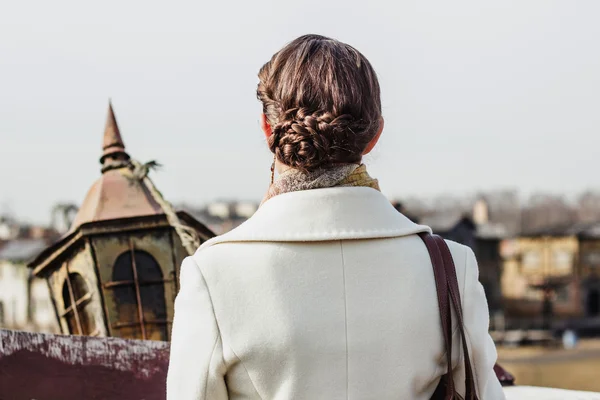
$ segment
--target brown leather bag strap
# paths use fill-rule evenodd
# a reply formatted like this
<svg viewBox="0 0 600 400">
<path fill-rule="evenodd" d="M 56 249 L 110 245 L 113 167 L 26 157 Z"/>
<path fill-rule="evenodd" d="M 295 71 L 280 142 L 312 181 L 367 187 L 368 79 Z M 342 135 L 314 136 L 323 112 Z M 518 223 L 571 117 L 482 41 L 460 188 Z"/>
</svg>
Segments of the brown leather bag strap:
<svg viewBox="0 0 600 400">
<path fill-rule="evenodd" d="M 444 266 L 442 255 L 432 235 L 428 233 L 421 233 L 419 235 L 423 241 L 428 251 L 432 264 L 436 288 L 442 331 L 444 340 L 447 365 L 447 373 L 446 375 L 447 383 L 445 387 L 445 399 L 451 399 L 455 391 L 452 369 L 452 328 L 450 303 L 446 272 Z"/>
<path fill-rule="evenodd" d="M 448 286 L 449 295 L 456 315 L 463 348 L 465 362 L 465 387 L 466 391 L 465 396 L 465 400 L 476 400 L 477 398 L 475 381 L 466 339 L 466 334 L 464 324 L 458 279 L 457 278 L 455 265 L 450 251 L 447 244 L 444 239 L 437 235 L 433 235 L 435 241 L 442 255 L 443 262 L 445 269 Z"/>
<path fill-rule="evenodd" d="M 454 282 L 454 288 L 450 287 L 450 297 L 454 299 L 453 304 L 458 311 L 457 316 L 461 332 L 463 345 L 466 357 L 465 362 L 465 368 L 468 375 L 466 376 L 469 381 L 467 382 L 467 389 L 471 384 L 473 396 L 472 398 L 477 399 L 476 392 L 476 384 L 474 380 L 474 373 L 473 373 L 467 345 L 466 344 L 466 337 L 462 311 L 462 307 L 455 305 L 460 305 L 460 292 L 458 286 L 458 280 L 456 277 L 456 271 L 454 262 L 446 242 L 440 237 L 435 234 L 439 247 L 442 251 L 444 260 L 449 260 L 445 262 L 446 268 L 446 274 L 450 282 Z M 497 363 L 493 367 L 496 376 L 500 382 L 502 386 L 512 386 L 515 382 L 514 376 Z M 467 390 L 467 399 L 469 399 L 469 393 Z M 455 297 L 452 293 L 456 293 Z"/>
</svg>

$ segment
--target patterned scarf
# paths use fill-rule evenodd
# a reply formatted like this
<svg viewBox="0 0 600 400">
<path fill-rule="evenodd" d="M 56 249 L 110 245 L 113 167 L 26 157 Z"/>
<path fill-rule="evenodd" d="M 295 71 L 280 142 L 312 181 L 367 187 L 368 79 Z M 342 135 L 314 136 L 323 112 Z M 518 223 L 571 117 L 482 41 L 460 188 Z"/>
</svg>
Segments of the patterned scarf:
<svg viewBox="0 0 600 400">
<path fill-rule="evenodd" d="M 340 187 L 370 187 L 377 190 L 380 190 L 377 179 L 373 179 L 368 173 L 364 164 L 359 165 L 355 164 L 344 164 L 342 165 L 307 173 L 294 169 L 289 169 L 284 172 L 273 182 L 261 204 L 262 204 L 271 198 L 283 193 L 321 188 Z"/>
</svg>

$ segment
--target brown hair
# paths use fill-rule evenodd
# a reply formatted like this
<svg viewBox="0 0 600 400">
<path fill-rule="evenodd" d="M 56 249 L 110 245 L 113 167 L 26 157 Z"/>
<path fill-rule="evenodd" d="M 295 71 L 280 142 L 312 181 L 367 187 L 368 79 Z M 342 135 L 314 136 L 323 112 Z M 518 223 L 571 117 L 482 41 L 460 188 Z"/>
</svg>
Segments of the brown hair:
<svg viewBox="0 0 600 400">
<path fill-rule="evenodd" d="M 317 35 L 305 35 L 294 40 L 274 55 L 260 70 L 257 96 L 263 105 L 263 110 L 272 129 L 268 142 L 270 149 L 283 164 L 306 171 L 311 171 L 338 163 L 360 163 L 363 151 L 377 132 L 381 117 L 380 89 L 376 74 L 368 60 L 353 47 L 333 39 Z"/>
</svg>

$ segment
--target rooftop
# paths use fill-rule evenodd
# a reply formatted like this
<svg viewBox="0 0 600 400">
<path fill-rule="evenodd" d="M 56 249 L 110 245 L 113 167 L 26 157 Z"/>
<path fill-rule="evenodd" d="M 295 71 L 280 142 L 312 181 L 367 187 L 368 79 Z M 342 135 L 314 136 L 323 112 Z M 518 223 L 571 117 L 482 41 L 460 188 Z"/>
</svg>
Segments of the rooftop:
<svg viewBox="0 0 600 400">
<path fill-rule="evenodd" d="M 42 239 L 15 239 L 10 241 L 9 241 L 0 248 L 0 260 L 15 262 L 25 262 L 29 261 L 38 255 L 48 244 L 46 240 Z"/>
<path fill-rule="evenodd" d="M 109 104 L 108 114 L 103 139 L 103 152 L 100 161 L 102 165 L 102 175 L 90 188 L 75 218 L 70 230 L 71 233 L 84 223 L 113 219 L 162 214 L 163 212 L 159 204 L 154 200 L 147 187 L 134 175 L 132 167 L 129 163 L 129 156 L 125 150 L 125 146 L 114 113 L 113 106 Z"/>
<path fill-rule="evenodd" d="M 451 230 L 461 222 L 464 220 L 468 220 L 472 224 L 473 224 L 472 220 L 467 216 L 463 213 L 458 212 L 456 213 L 437 213 L 430 215 L 422 217 L 419 221 L 420 224 L 425 225 L 430 227 L 434 232 L 439 233 L 447 232 Z"/>
<path fill-rule="evenodd" d="M 583 222 L 563 224 L 556 225 L 523 233 L 523 236 L 531 236 L 535 237 L 540 236 L 578 236 L 583 238 L 600 239 L 600 221 L 596 221 L 594 222 Z"/>
</svg>

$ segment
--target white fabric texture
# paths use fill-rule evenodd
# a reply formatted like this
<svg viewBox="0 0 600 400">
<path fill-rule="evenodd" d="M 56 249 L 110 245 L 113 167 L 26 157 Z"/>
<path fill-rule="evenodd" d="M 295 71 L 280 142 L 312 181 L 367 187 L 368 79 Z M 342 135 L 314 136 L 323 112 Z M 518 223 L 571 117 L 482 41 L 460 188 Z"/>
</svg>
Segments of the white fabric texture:
<svg viewBox="0 0 600 400">
<path fill-rule="evenodd" d="M 428 227 L 415 224 L 396 211 L 381 192 L 365 187 L 344 187 L 291 192 L 271 198 L 249 220 L 233 231 L 209 241 L 183 263 L 180 276 L 181 286 L 176 301 L 167 389 L 167 400 L 283 399 L 379 399 L 429 399 L 446 367 L 433 272 L 428 253 L 417 233 L 431 231 Z M 457 269 L 471 358 L 474 366 L 477 392 L 481 400 L 505 399 L 503 391 L 493 371 L 497 351 L 488 333 L 488 309 L 473 251 L 464 246 L 448 241 Z M 463 356 L 455 334 L 453 352 L 455 383 L 464 392 L 464 370 L 459 358 Z"/>
</svg>

